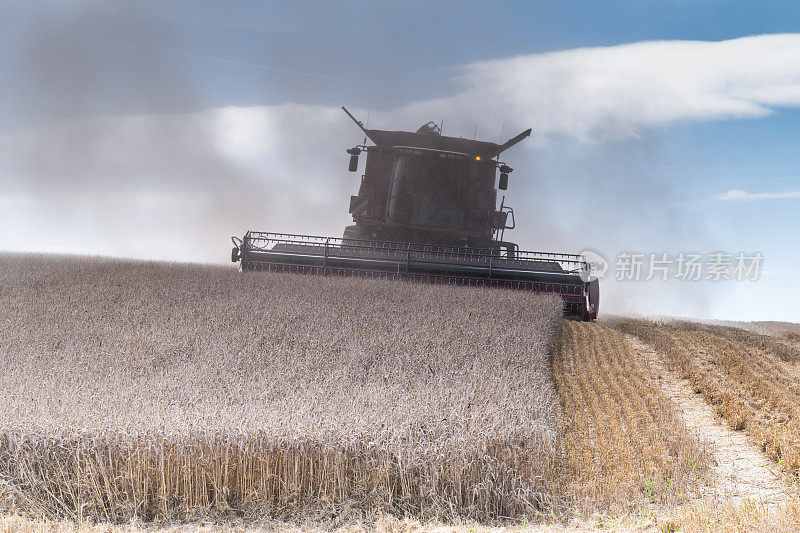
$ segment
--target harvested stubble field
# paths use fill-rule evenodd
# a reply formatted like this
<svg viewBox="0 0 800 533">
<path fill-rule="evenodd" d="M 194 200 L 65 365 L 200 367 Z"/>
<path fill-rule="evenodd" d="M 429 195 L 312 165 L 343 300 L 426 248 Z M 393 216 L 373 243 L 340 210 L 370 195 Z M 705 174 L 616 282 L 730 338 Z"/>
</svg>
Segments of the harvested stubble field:
<svg viewBox="0 0 800 533">
<path fill-rule="evenodd" d="M 781 338 L 795 343 L 800 342 L 800 324 L 788 322 L 770 321 L 742 322 L 737 321 L 705 320 L 700 323 L 708 325 L 725 327 L 729 329 L 741 329 L 762 335 L 766 335 Z"/>
<path fill-rule="evenodd" d="M 516 292 L 343 279 L 264 274 L 243 275 L 229 268 L 27 255 L 0 255 L 0 476 L 0 501 L 4 508 L 48 516 L 118 521 L 129 519 L 181 519 L 218 514 L 290 516 L 311 508 L 333 515 L 348 506 L 429 517 L 461 516 L 484 519 L 544 512 L 560 505 L 563 469 L 558 400 L 553 389 L 547 357 L 561 322 L 559 300 Z"/>
<path fill-rule="evenodd" d="M 771 336 L 731 327 L 699 324 L 688 322 L 660 323 L 632 320 L 614 321 L 614 327 L 635 335 L 654 346 L 676 373 L 687 379 L 695 390 L 714 406 L 718 414 L 734 429 L 745 431 L 749 439 L 789 474 L 797 476 L 800 471 L 800 345 L 782 335 Z"/>
<path fill-rule="evenodd" d="M 573 485 L 569 492 L 580 501 L 580 508 L 589 511 L 624 513 L 648 503 L 671 505 L 685 502 L 699 492 L 707 460 L 702 444 L 689 433 L 686 426 L 652 378 L 645 362 L 634 354 L 622 334 L 604 325 L 568 321 L 563 324 L 563 344 L 553 363 L 557 389 L 562 402 L 565 427 L 565 447 Z"/>
</svg>

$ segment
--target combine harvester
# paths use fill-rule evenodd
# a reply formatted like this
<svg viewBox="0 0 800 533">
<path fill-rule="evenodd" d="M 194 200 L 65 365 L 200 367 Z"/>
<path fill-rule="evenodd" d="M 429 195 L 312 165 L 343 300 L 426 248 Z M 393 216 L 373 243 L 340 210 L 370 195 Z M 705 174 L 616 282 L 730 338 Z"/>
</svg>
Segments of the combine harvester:
<svg viewBox="0 0 800 533">
<path fill-rule="evenodd" d="M 565 314 L 587 320 L 595 319 L 598 313 L 599 287 L 597 278 L 590 280 L 590 264 L 582 255 L 521 251 L 516 244 L 504 240 L 504 230 L 515 228 L 514 211 L 505 204 L 505 195 L 497 207 L 497 189 L 506 190 L 511 167 L 499 160 L 499 155 L 530 135 L 530 128 L 502 144 L 443 136 L 438 126 L 431 122 L 412 132 L 367 129 L 343 106 L 345 112 L 375 145 L 367 146 L 365 142 L 347 150 L 350 155 L 349 170 L 356 173 L 361 152 L 367 152 L 366 165 L 357 196 L 351 196 L 349 210 L 356 224 L 345 228 L 342 238 L 247 231 L 243 238 L 233 237 L 232 262 L 240 262 L 241 271 L 264 271 L 395 279 L 428 283 L 494 287 L 557 294 L 563 298 Z"/>
</svg>

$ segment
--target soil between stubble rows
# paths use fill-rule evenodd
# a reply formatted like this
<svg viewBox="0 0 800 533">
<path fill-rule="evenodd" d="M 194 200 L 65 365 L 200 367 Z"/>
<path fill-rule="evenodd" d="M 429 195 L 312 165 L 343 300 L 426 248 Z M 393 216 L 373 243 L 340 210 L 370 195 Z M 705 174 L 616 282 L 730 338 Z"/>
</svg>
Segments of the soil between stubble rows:
<svg viewBox="0 0 800 533">
<path fill-rule="evenodd" d="M 714 483 L 707 488 L 706 495 L 733 500 L 756 499 L 769 503 L 780 503 L 788 498 L 788 487 L 782 477 L 776 464 L 771 461 L 755 446 L 748 442 L 745 432 L 732 430 L 716 414 L 711 406 L 693 390 L 688 380 L 679 377 L 667 369 L 652 346 L 631 335 L 625 335 L 634 352 L 646 361 L 654 378 L 665 395 L 677 409 L 689 429 L 699 438 L 707 444 L 713 459 L 712 471 Z"/>
</svg>

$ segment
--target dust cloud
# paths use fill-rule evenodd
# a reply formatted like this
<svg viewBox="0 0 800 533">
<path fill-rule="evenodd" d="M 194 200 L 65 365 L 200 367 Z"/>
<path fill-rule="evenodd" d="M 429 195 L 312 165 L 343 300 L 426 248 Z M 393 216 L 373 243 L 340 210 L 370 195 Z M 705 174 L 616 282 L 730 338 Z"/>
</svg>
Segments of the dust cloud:
<svg viewBox="0 0 800 533">
<path fill-rule="evenodd" d="M 329 229 L 339 231 L 346 213 L 348 183 L 342 156 L 335 172 L 318 161 L 343 148 L 331 139 L 338 134 L 321 108 L 316 118 L 307 108 L 284 107 L 271 115 L 259 108 L 211 110 L 188 65 L 180 37 L 144 5 L 137 2 L 90 2 L 67 9 L 54 7 L 35 17 L 10 37 L 15 52 L 8 65 L 8 97 L 2 111 L 4 125 L 0 129 L 0 225 L 3 247 L 199 261 L 223 261 L 228 255 L 228 238 L 252 226 L 290 231 Z M 273 130 L 271 148 L 262 136 Z M 253 137 L 242 140 L 242 129 Z"/>
</svg>

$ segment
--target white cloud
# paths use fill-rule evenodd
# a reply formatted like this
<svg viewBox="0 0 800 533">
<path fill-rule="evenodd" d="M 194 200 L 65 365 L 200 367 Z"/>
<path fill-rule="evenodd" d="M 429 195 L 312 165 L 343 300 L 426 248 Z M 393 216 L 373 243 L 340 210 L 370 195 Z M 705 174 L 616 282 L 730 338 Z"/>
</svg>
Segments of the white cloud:
<svg viewBox="0 0 800 533">
<path fill-rule="evenodd" d="M 654 41 L 607 47 L 585 48 L 478 62 L 461 68 L 458 77 L 462 89 L 452 96 L 408 105 L 392 114 L 401 117 L 411 114 L 417 122 L 446 117 L 445 128 L 452 134 L 472 134 L 476 122 L 481 130 L 499 133 L 502 122 L 516 130 L 531 126 L 540 139 L 567 137 L 590 142 L 639 136 L 644 129 L 668 125 L 681 121 L 702 121 L 764 116 L 783 106 L 800 106 L 800 34 L 773 34 L 747 37 L 719 42 L 683 41 Z"/>
<path fill-rule="evenodd" d="M 371 127 L 413 130 L 423 122 L 444 120 L 445 135 L 471 136 L 478 124 L 478 138 L 497 141 L 505 139 L 528 127 L 534 128 L 534 139 L 553 142 L 564 138 L 592 143 L 640 136 L 645 130 L 685 121 L 702 121 L 764 116 L 781 107 L 800 106 L 800 33 L 753 36 L 718 42 L 686 41 L 654 41 L 606 47 L 584 48 L 477 62 L 455 69 L 456 89 L 449 95 L 435 99 L 413 102 L 395 109 L 372 112 Z M 291 104 L 269 106 L 227 107 L 177 115 L 149 115 L 134 117 L 96 117 L 47 126 L 39 132 L 0 136 L 0 147 L 12 152 L 34 153 L 40 165 L 52 164 L 59 174 L 73 169 L 85 175 L 87 161 L 110 165 L 136 152 L 136 171 L 143 165 L 168 167 L 175 158 L 171 154 L 187 155 L 195 147 L 207 149 L 210 141 L 220 157 L 239 166 L 267 169 L 269 179 L 295 182 L 299 170 L 320 170 L 319 159 L 340 151 L 343 142 L 358 138 L 358 132 L 337 107 Z M 367 112 L 353 109 L 363 121 Z M 48 143 L 41 143 L 43 131 Z"/>
<path fill-rule="evenodd" d="M 782 107 L 800 107 L 800 33 L 753 36 L 718 42 L 692 41 L 657 41 L 526 55 L 478 62 L 455 69 L 457 86 L 452 94 L 371 113 L 371 127 L 412 130 L 426 122 L 443 120 L 446 135 L 471 136 L 478 125 L 478 138 L 500 142 L 530 126 L 534 131 L 534 142 L 556 142 L 560 139 L 585 142 L 600 142 L 641 136 L 645 131 L 682 122 L 737 119 L 765 116 Z M 344 139 L 356 139 L 359 133 L 337 107 L 287 104 L 274 106 L 228 107 L 187 115 L 186 121 L 212 128 L 221 154 L 241 163 L 262 164 L 268 157 L 274 180 L 294 166 L 306 167 L 323 153 L 338 152 Z M 367 111 L 351 108 L 362 121 Z M 280 157 L 292 155 L 291 162 Z"/>
<path fill-rule="evenodd" d="M 731 201 L 735 200 L 742 201 L 781 200 L 786 199 L 800 199 L 800 191 L 769 192 L 751 193 L 743 190 L 733 189 L 721 194 L 714 196 L 714 199 L 720 201 Z"/>
</svg>

